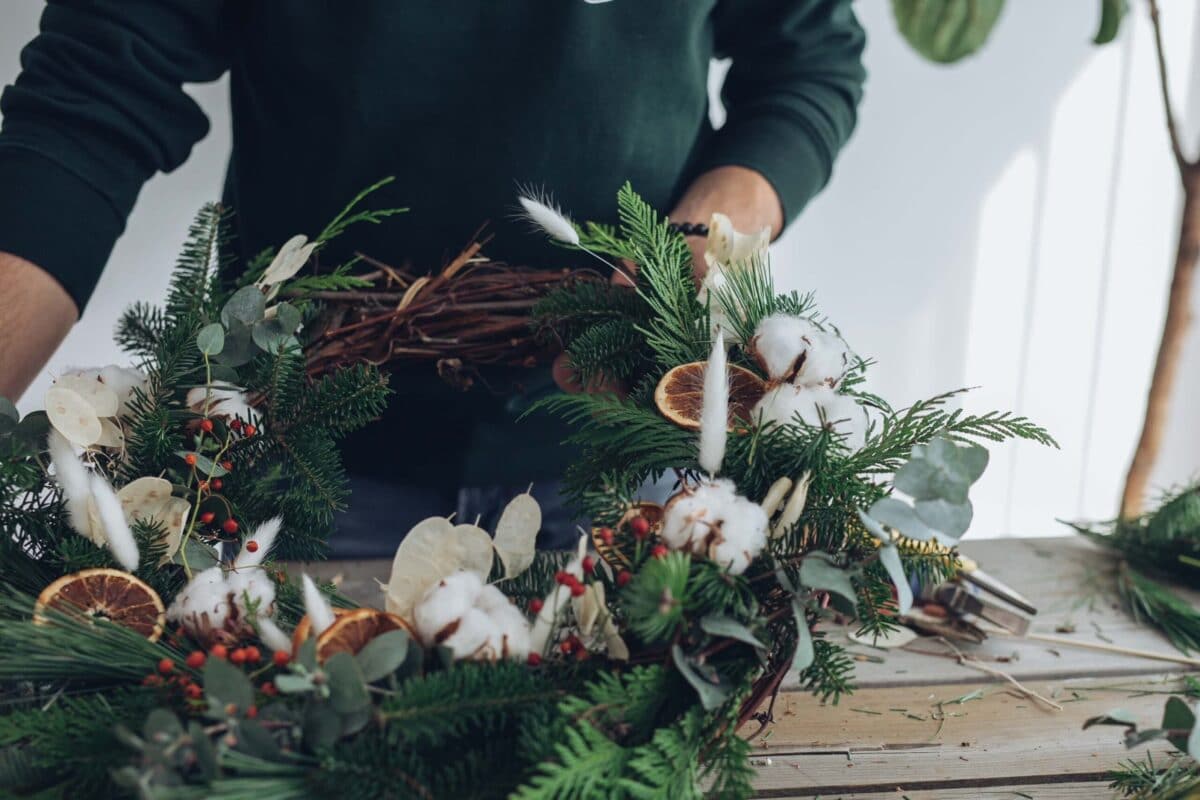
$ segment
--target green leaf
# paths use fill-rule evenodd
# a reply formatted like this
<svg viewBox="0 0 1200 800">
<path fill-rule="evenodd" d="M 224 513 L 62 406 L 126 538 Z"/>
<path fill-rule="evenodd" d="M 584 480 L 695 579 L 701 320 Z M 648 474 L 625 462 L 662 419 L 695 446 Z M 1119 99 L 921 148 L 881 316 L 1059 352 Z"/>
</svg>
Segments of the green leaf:
<svg viewBox="0 0 1200 800">
<path fill-rule="evenodd" d="M 790 668 L 801 672 L 807 669 L 813 662 L 815 658 L 815 651 L 811 632 L 808 623 L 806 606 L 794 597 L 792 603 L 797 632 L 796 650 Z"/>
<path fill-rule="evenodd" d="M 196 759 L 196 763 L 204 779 L 210 782 L 218 773 L 218 764 L 216 751 L 209 737 L 204 731 L 203 725 L 198 720 L 192 720 L 188 726 L 188 733 L 192 741 L 192 746 Z"/>
<path fill-rule="evenodd" d="M 328 677 L 330 693 L 330 705 L 340 714 L 347 714 L 360 711 L 370 706 L 370 697 L 367 691 L 363 673 L 353 655 L 348 652 L 343 651 L 334 654 L 324 663 L 324 669 Z"/>
<path fill-rule="evenodd" d="M 161 746 L 168 744 L 182 736 L 184 732 L 183 725 L 174 713 L 164 708 L 156 708 L 150 712 L 144 724 L 143 734 L 146 741 Z"/>
<path fill-rule="evenodd" d="M 946 538 L 956 539 L 967 531 L 973 518 L 973 507 L 969 500 L 957 504 L 944 500 L 920 500 L 913 504 L 917 517 Z"/>
<path fill-rule="evenodd" d="M 700 663 L 686 655 L 679 645 L 672 645 L 672 658 L 678 670 L 696 691 L 704 708 L 711 711 L 720 707 L 729 696 L 729 689 L 722 685 L 719 674 L 711 665 Z"/>
<path fill-rule="evenodd" d="M 50 429 L 49 419 L 45 411 L 35 411 L 26 415 L 18 424 L 13 434 L 33 448 L 39 448 L 43 447 Z"/>
<path fill-rule="evenodd" d="M 209 356 L 213 356 L 221 352 L 224 346 L 224 328 L 218 323 L 211 323 L 200 330 L 197 335 L 196 340 L 197 347 L 202 354 Z"/>
<path fill-rule="evenodd" d="M 228 329 L 235 320 L 246 326 L 251 326 L 263 318 L 265 310 L 265 297 L 261 289 L 253 285 L 244 287 L 233 294 L 221 310 L 221 321 Z"/>
<path fill-rule="evenodd" d="M 1200 761 L 1200 723 L 1194 723 L 1190 733 L 1185 743 L 1184 751 L 1195 760 Z"/>
<path fill-rule="evenodd" d="M 8 418 L 14 423 L 19 422 L 20 418 L 19 412 L 15 405 L 7 398 L 0 395 L 0 416 Z"/>
<path fill-rule="evenodd" d="M 897 590 L 898 610 L 901 615 L 907 614 L 911 610 L 913 599 L 912 588 L 904 571 L 898 548 L 892 542 L 880 548 L 880 560 Z"/>
<path fill-rule="evenodd" d="M 899 499 L 891 497 L 885 497 L 873 504 L 867 513 L 873 519 L 892 528 L 907 537 L 919 541 L 929 541 L 935 538 L 937 532 L 930 528 L 918 518 L 913 508 Z"/>
<path fill-rule="evenodd" d="M 203 686 L 209 701 L 209 715 L 224 718 L 227 706 L 232 704 L 240 714 L 253 705 L 254 693 L 253 685 L 245 674 L 225 660 L 218 658 L 210 658 L 206 663 L 203 674 Z"/>
<path fill-rule="evenodd" d="M 711 614 L 702 618 L 699 623 L 701 629 L 710 635 L 738 640 L 761 650 L 767 649 L 765 645 L 760 641 L 746 625 L 731 617 L 719 614 Z"/>
<path fill-rule="evenodd" d="M 1101 18 L 1098 29 L 1093 39 L 1093 43 L 1097 45 L 1107 44 L 1114 40 L 1118 33 L 1124 16 L 1128 10 L 1127 0 L 1101 0 Z"/>
<path fill-rule="evenodd" d="M 945 64 L 955 62 L 979 50 L 987 40 L 1004 7 L 1004 0 L 892 0 L 893 11 L 900 33 L 919 54 L 932 61 Z"/>
<path fill-rule="evenodd" d="M 311 692 L 315 686 L 311 674 L 279 674 L 275 680 L 275 684 L 279 692 L 285 694 L 295 694 Z"/>
<path fill-rule="evenodd" d="M 278 319 L 264 319 L 254 324 L 252 330 L 252 337 L 255 344 L 264 351 L 271 353 L 278 352 L 292 338 L 290 334 Z"/>
<path fill-rule="evenodd" d="M 194 537 L 189 537 L 183 545 L 176 552 L 172 558 L 172 563 L 181 565 L 185 563 L 185 556 L 188 567 L 194 572 L 202 571 L 218 564 L 219 558 L 214 548 Z"/>
<path fill-rule="evenodd" d="M 1189 740 L 1195 738 L 1193 728 L 1196 724 L 1196 716 L 1183 699 L 1172 696 L 1166 701 L 1161 727 L 1165 729 L 1182 730 L 1191 732 L 1193 736 L 1183 735 L 1173 735 L 1168 737 L 1171 744 L 1180 751 L 1187 752 L 1190 744 Z"/>
<path fill-rule="evenodd" d="M 255 720 L 247 719 L 239 721 L 238 728 L 238 749 L 250 755 L 267 760 L 274 760 L 280 756 L 280 748 L 268 730 L 260 723 Z"/>
<path fill-rule="evenodd" d="M 205 477 L 222 477 L 229 473 L 205 455 L 191 451 L 176 451 L 176 455 L 184 459 L 190 455 L 195 457 L 194 469 L 201 475 Z"/>
<path fill-rule="evenodd" d="M 802 585 L 810 589 L 828 591 L 841 596 L 853 604 L 857 604 L 857 593 L 854 588 L 849 575 L 846 571 L 832 563 L 832 556 L 822 551 L 816 551 L 807 555 L 800 564 L 799 579 Z"/>
<path fill-rule="evenodd" d="M 309 705 L 305 711 L 302 725 L 304 742 L 309 749 L 316 751 L 327 749 L 337 742 L 342 730 L 342 725 L 338 714 L 328 703 L 320 702 L 314 702 Z"/>
<path fill-rule="evenodd" d="M 394 673 L 405 661 L 408 654 L 410 639 L 408 633 L 403 630 L 393 630 L 378 636 L 369 642 L 355 657 L 366 683 L 373 683 Z"/>
<path fill-rule="evenodd" d="M 290 335 L 296 331 L 302 320 L 301 312 L 294 306 L 288 303 L 284 302 L 276 306 L 275 316 L 285 332 Z"/>
</svg>

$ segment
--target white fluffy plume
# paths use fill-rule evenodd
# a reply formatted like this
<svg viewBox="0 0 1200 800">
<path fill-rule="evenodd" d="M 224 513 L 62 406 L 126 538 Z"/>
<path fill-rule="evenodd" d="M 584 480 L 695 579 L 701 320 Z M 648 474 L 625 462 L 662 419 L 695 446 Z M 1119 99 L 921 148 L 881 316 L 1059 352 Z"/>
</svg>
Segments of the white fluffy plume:
<svg viewBox="0 0 1200 800">
<path fill-rule="evenodd" d="M 576 246 L 580 245 L 580 237 L 572 221 L 552 204 L 547 196 L 539 199 L 523 195 L 517 198 L 523 210 L 523 216 L 552 238 L 559 241 Z"/>
<path fill-rule="evenodd" d="M 700 419 L 699 463 L 709 474 L 714 476 L 719 473 L 725 453 L 728 416 L 729 388 L 726 363 L 726 352 L 723 333 L 718 332 L 705 371 L 702 404 Z"/>
<path fill-rule="evenodd" d="M 92 475 L 90 480 L 92 497 L 97 514 L 102 524 L 108 547 L 120 565 L 130 572 L 136 571 L 139 563 L 139 551 L 133 534 L 125 517 L 121 504 L 114 491 L 104 478 L 98 475 Z"/>
<path fill-rule="evenodd" d="M 89 472 L 75 452 L 72 444 L 56 430 L 52 429 L 48 436 L 48 445 L 50 457 L 55 470 L 55 477 L 63 492 L 66 506 L 72 527 L 78 532 L 91 538 L 90 525 L 87 512 L 91 489 L 89 479 Z"/>
<path fill-rule="evenodd" d="M 313 636 L 320 636 L 334 621 L 334 614 L 331 607 L 326 599 L 309 576 L 305 574 L 302 578 L 305 609 L 310 621 Z"/>
<path fill-rule="evenodd" d="M 259 566 L 263 561 L 270 551 L 281 527 L 282 521 L 281 517 L 275 517 L 260 524 L 243 545 L 234 563 L 235 571 Z M 246 546 L 251 540 L 257 544 L 257 549 L 252 553 Z"/>
</svg>

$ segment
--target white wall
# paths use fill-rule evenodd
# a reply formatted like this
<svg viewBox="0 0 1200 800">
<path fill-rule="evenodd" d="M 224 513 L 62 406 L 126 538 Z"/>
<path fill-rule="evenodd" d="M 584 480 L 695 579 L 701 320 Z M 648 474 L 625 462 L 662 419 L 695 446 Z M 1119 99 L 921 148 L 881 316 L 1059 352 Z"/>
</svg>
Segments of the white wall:
<svg viewBox="0 0 1200 800">
<path fill-rule="evenodd" d="M 1098 2 L 1052 3 L 1010 0 L 993 39 L 980 55 L 952 68 L 932 66 L 914 55 L 895 33 L 887 2 L 867 0 L 856 5 L 870 36 L 867 57 L 870 79 L 857 133 L 838 164 L 834 182 L 776 247 L 776 262 L 789 288 L 815 289 L 821 305 L 860 353 L 877 359 L 873 387 L 899 406 L 942 389 L 981 385 L 964 403 L 970 410 L 1013 409 L 1048 425 L 1063 445 L 1061 452 L 1020 445 L 994 449 L 992 466 L 978 488 L 975 536 L 1059 534 L 1056 518 L 1111 515 L 1138 430 L 1160 325 L 1178 213 L 1178 194 L 1161 119 L 1148 22 L 1139 2 L 1117 44 L 1092 47 Z M 218 195 L 229 137 L 224 83 L 193 90 L 215 124 L 184 169 L 148 184 L 85 317 L 53 360 L 53 365 L 104 363 L 118 357 L 108 335 L 119 312 L 130 300 L 162 296 L 168 270 L 194 209 Z M 1200 468 L 1200 421 L 1185 399 L 1200 389 L 1200 331 L 1193 333 L 1158 483 L 1184 480 Z M 1200 82 L 1190 81 L 1198 18 L 1190 0 L 1162 2 L 1171 70 L 1191 123 L 1200 106 L 1188 93 L 1200 91 Z M 8 0 L 0 14 L 0 81 L 16 73 L 19 47 L 36 31 L 38 0 Z M 44 375 L 22 404 L 33 408 L 48 381 Z"/>
</svg>

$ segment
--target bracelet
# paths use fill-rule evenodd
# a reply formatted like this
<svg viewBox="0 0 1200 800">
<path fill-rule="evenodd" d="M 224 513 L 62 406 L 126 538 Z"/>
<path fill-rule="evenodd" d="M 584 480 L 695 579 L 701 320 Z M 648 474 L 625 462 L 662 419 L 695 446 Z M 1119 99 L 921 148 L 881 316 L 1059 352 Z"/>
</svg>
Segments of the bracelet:
<svg viewBox="0 0 1200 800">
<path fill-rule="evenodd" d="M 709 232 L 707 224 L 699 223 L 682 222 L 676 223 L 673 222 L 669 224 L 670 229 L 685 236 L 696 236 L 707 237 Z"/>
</svg>

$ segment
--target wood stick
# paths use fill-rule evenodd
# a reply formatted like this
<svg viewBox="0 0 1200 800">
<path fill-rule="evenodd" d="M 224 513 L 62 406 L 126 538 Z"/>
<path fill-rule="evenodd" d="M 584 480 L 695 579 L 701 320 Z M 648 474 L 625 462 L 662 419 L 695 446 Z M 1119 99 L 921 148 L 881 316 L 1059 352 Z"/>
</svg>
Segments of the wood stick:
<svg viewBox="0 0 1200 800">
<path fill-rule="evenodd" d="M 989 630 L 989 635 L 1002 635 L 1009 638 L 1029 640 L 1064 646 L 1069 646 L 1155 660 L 1177 663 L 1194 667 L 1200 668 L 1200 659 L 1190 657 L 1179 654 L 1162 653 L 1097 642 L 1093 642 L 1046 634 L 1028 633 L 1022 636 Z"/>
</svg>

